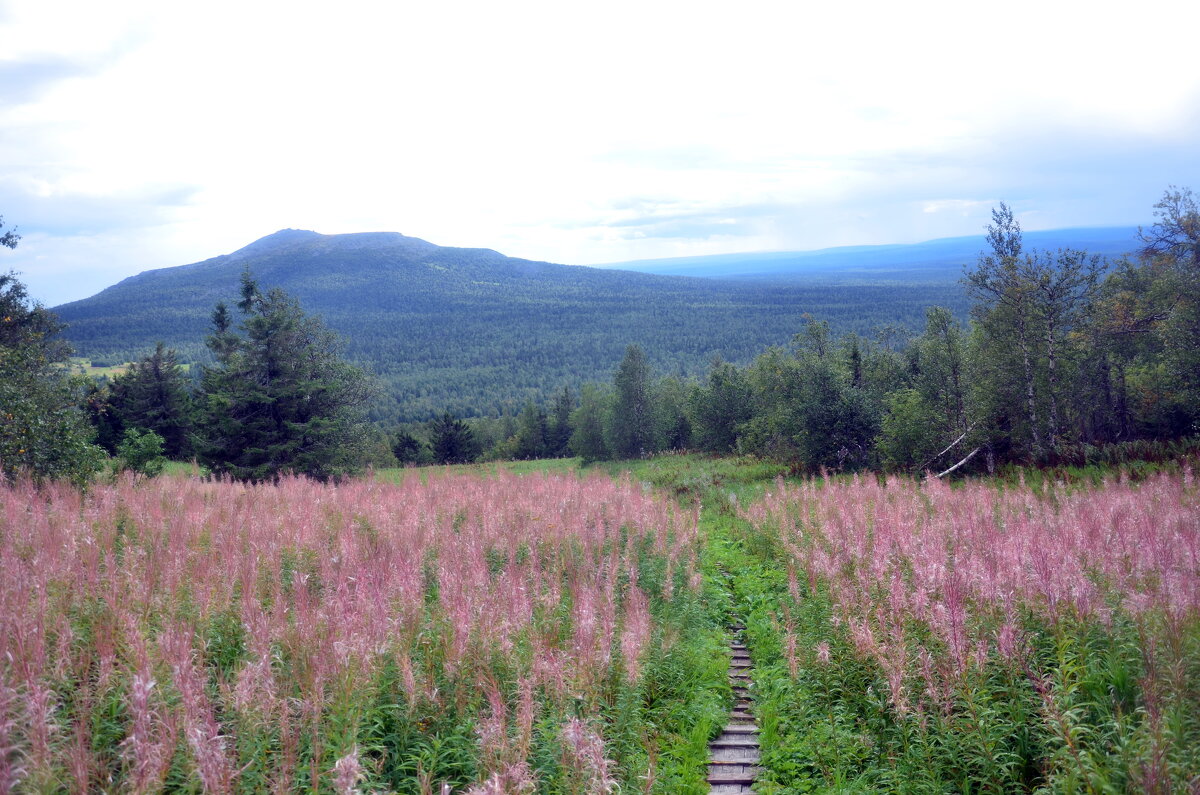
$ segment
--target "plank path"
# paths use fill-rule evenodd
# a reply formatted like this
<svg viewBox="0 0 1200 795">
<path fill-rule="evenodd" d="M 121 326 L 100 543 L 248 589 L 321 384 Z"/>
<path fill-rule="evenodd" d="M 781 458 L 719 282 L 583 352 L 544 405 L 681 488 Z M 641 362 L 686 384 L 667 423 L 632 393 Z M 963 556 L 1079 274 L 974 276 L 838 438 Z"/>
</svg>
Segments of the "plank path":
<svg viewBox="0 0 1200 795">
<path fill-rule="evenodd" d="M 752 793 L 751 787 L 759 770 L 760 750 L 757 723 L 752 711 L 753 703 L 750 692 L 752 662 L 744 644 L 744 626 L 730 627 L 732 634 L 729 675 L 735 698 L 735 703 L 727 724 L 721 734 L 710 743 L 707 781 L 712 795 L 733 795 L 737 793 Z"/>
</svg>

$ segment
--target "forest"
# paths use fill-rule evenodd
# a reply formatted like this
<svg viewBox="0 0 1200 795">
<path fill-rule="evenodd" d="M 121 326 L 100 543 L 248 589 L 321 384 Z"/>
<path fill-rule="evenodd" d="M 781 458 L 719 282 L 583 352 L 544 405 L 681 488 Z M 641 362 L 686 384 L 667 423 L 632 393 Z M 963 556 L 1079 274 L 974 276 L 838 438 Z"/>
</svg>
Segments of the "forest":
<svg viewBox="0 0 1200 795">
<path fill-rule="evenodd" d="M 518 416 L 499 423 L 477 422 L 478 451 L 497 458 L 576 454 L 586 461 L 635 458 L 662 451 L 690 449 L 714 453 L 746 453 L 794 463 L 804 471 L 870 469 L 906 472 L 992 471 L 1004 463 L 1080 465 L 1148 454 L 1155 444 L 1196 437 L 1200 418 L 1200 218 L 1190 190 L 1169 190 L 1155 209 L 1157 222 L 1142 233 L 1139 255 L 1112 262 L 1083 251 L 1026 249 L 1019 224 L 1005 205 L 994 211 L 985 251 L 966 272 L 963 285 L 972 302 L 967 325 L 946 307 L 928 307 L 922 332 L 909 340 L 834 333 L 829 321 L 809 317 L 789 345 L 768 348 L 746 366 L 717 361 L 701 381 L 654 373 L 644 349 L 631 344 L 610 382 L 586 384 L 577 395 L 565 387 L 546 408 L 529 402 Z M 420 427 L 401 430 L 394 451 L 403 461 L 441 460 L 438 445 L 447 434 L 444 423 L 428 426 L 428 447 L 419 444 Z"/>
<path fill-rule="evenodd" d="M 1200 378 L 1200 214 L 1190 191 L 1169 190 L 1135 258 L 1108 263 L 1083 251 L 1030 249 L 1008 207 L 994 210 L 984 251 L 964 276 L 973 303 L 967 324 L 935 305 L 913 339 L 837 334 L 825 319 L 808 318 L 788 345 L 768 348 L 746 364 L 715 362 L 702 380 L 659 373 L 642 347 L 630 343 L 610 378 L 527 402 L 516 416 L 464 419 L 445 409 L 431 421 L 382 427 L 365 416 L 379 384 L 342 356 L 337 336 L 290 295 L 243 270 L 236 300 L 210 308 L 207 364 L 190 374 L 163 343 L 104 384 L 70 372 L 57 317 L 31 300 L 12 274 L 0 283 L 0 791 L 428 793 L 586 795 L 599 793 L 815 792 L 1176 792 L 1200 782 L 1200 506 L 1195 475 Z M 498 466 L 362 469 L 404 462 L 468 463 L 483 458 L 535 459 Z M 1060 464 L 1101 464 L 1080 477 Z"/>
<path fill-rule="evenodd" d="M 579 456 L 584 462 L 645 457 L 663 451 L 754 454 L 810 472 L 867 469 L 914 473 L 991 472 L 1006 464 L 1084 464 L 1142 455 L 1197 437 L 1200 414 L 1200 223 L 1193 193 L 1171 188 L 1154 208 L 1156 222 L 1141 232 L 1139 253 L 1113 261 L 1084 251 L 1030 249 L 1009 207 L 995 208 L 982 254 L 966 267 L 961 286 L 970 303 L 966 324 L 952 306 L 926 306 L 923 329 L 912 336 L 890 323 L 872 335 L 839 329 L 833 319 L 801 313 L 788 344 L 768 346 L 743 365 L 714 354 L 698 324 L 673 323 L 669 311 L 655 316 L 671 346 L 692 338 L 694 355 L 711 354 L 704 374 L 688 371 L 683 359 L 665 367 L 633 340 L 618 363 L 600 347 L 584 358 L 567 351 L 569 339 L 596 345 L 595 338 L 542 335 L 535 324 L 482 316 L 497 333 L 480 345 L 515 345 L 541 387 L 515 406 L 509 380 L 490 381 L 486 353 L 427 343 L 424 360 L 406 370 L 407 389 L 345 361 L 340 337 L 280 288 L 259 288 L 259 278 L 244 261 L 236 314 L 218 300 L 205 344 L 209 365 L 185 369 L 178 352 L 161 344 L 113 379 L 72 381 L 60 370 L 66 349 L 56 336 L 63 326 L 53 313 L 29 303 L 14 276 L 3 282 L 10 352 L 4 360 L 14 392 L 5 433 L 4 467 L 10 475 L 23 468 L 52 475 L 120 451 L 139 461 L 161 444 L 161 455 L 178 460 L 198 459 L 213 470 L 259 481 L 289 471 L 333 479 L 369 466 Z M 439 362 L 459 374 L 461 356 L 476 357 L 478 393 L 495 392 L 491 402 L 464 411 L 443 377 L 437 390 L 419 387 L 439 374 Z M 731 302 L 720 310 L 743 321 L 723 327 L 745 348 L 758 316 Z M 388 394 L 425 402 L 431 419 L 414 422 L 411 413 L 386 411 Z M 631 336 L 663 306 L 655 305 L 625 326 L 621 312 L 609 312 L 609 322 Z M 492 253 L 481 257 L 523 279 L 530 269 Z M 871 288 L 859 288 L 847 314 L 880 301 Z M 30 444 L 30 436 L 53 427 L 62 445 Z M 531 270 L 550 272 L 566 290 L 560 266 L 539 265 Z M 444 333 L 446 324 L 429 323 L 429 334 Z M 613 307 L 628 298 L 614 293 Z"/>
<path fill-rule="evenodd" d="M 565 385 L 577 391 L 583 383 L 607 379 L 627 344 L 640 344 L 656 367 L 666 373 L 702 377 L 715 357 L 745 365 L 766 346 L 787 343 L 807 314 L 828 320 L 836 330 L 870 335 L 880 328 L 918 328 L 926 305 L 946 305 L 965 319 L 968 301 L 952 278 L 934 283 L 768 284 L 663 276 L 519 260 L 484 250 L 446 248 L 402 235 L 324 235 L 294 231 L 273 234 L 235 253 L 196 264 L 149 271 L 121 282 L 93 297 L 55 308 L 71 345 L 94 364 L 120 364 L 139 360 L 160 341 L 175 351 L 181 364 L 212 364 L 214 360 L 205 343 L 211 309 L 219 301 L 234 301 L 241 272 L 248 267 L 262 284 L 284 289 L 343 338 L 345 357 L 377 375 L 382 389 L 367 411 L 372 420 L 383 423 L 431 420 L 448 410 L 461 417 L 515 415 L 528 400 L 543 402 Z"/>
</svg>

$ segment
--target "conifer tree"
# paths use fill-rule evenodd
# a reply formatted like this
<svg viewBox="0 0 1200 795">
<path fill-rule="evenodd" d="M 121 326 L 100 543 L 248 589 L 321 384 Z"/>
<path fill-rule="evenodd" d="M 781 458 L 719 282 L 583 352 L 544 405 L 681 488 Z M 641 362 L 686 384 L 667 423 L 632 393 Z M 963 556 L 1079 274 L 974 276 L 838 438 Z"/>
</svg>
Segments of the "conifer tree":
<svg viewBox="0 0 1200 795">
<path fill-rule="evenodd" d="M 457 418 L 449 412 L 444 412 L 442 416 L 434 420 L 430 429 L 431 446 L 435 462 L 439 464 L 458 464 L 472 462 L 479 454 L 478 443 L 471 428 L 463 421 Z"/>
<path fill-rule="evenodd" d="M 515 457 L 524 460 L 531 460 L 544 457 L 547 453 L 548 423 L 546 413 L 538 406 L 529 400 L 524 408 L 517 422 Z"/>
<path fill-rule="evenodd" d="M 392 451 L 399 464 L 409 464 L 419 462 L 428 452 L 426 446 L 411 433 L 407 430 L 401 429 L 395 436 L 392 443 Z"/>
<path fill-rule="evenodd" d="M 129 370 L 115 378 L 110 386 L 109 406 L 110 420 L 121 431 L 134 428 L 156 433 L 163 441 L 163 452 L 168 458 L 178 460 L 190 456 L 192 447 L 191 442 L 193 406 L 186 375 L 178 362 L 177 353 L 159 341 L 154 352 L 133 365 Z"/>
<path fill-rule="evenodd" d="M 575 407 L 575 399 L 569 386 L 564 386 L 562 390 L 556 395 L 552 412 L 549 418 L 549 423 L 547 445 L 547 454 L 551 457 L 562 457 L 570 455 L 569 445 L 573 429 L 571 423 L 571 415 Z"/>
<path fill-rule="evenodd" d="M 727 453 L 735 450 L 740 426 L 750 419 L 752 413 L 751 392 L 744 374 L 729 362 L 716 362 L 709 374 L 707 384 L 695 390 L 690 397 L 689 403 L 694 440 L 701 449 L 712 452 Z"/>
<path fill-rule="evenodd" d="M 366 439 L 361 411 L 373 394 L 373 386 L 364 372 L 340 359 L 338 339 L 317 319 L 305 315 L 296 301 L 278 288 L 263 294 L 249 272 L 242 276 L 240 311 L 242 315 L 241 334 L 235 333 L 227 307 L 219 304 L 213 316 L 214 331 L 207 342 L 217 360 L 217 366 L 204 370 L 201 393 L 203 419 L 200 459 L 216 472 L 251 481 L 269 480 L 289 471 L 323 480 L 340 477 L 361 470 Z"/>
</svg>

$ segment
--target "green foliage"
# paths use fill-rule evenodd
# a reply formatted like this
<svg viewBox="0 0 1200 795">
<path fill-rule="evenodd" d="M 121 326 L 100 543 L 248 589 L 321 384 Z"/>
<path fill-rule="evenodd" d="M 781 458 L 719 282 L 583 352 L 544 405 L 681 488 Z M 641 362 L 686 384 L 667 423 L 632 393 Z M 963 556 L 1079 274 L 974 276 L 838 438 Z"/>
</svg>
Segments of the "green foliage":
<svg viewBox="0 0 1200 795">
<path fill-rule="evenodd" d="M 241 270 L 248 265 L 263 282 L 280 286 L 347 340 L 346 357 L 378 374 L 383 389 L 368 411 L 371 421 L 426 421 L 448 410 L 460 417 L 516 415 L 529 399 L 545 405 L 566 384 L 576 391 L 583 382 L 607 382 L 629 343 L 641 345 L 650 364 L 660 372 L 701 377 L 715 356 L 744 365 L 766 346 L 786 343 L 808 312 L 828 319 L 835 330 L 870 334 L 881 325 L 919 327 L 925 306 L 941 303 L 965 317 L 967 302 L 949 269 L 933 283 L 803 285 L 672 277 L 525 261 L 482 250 L 445 248 L 397 235 L 319 235 L 309 233 L 273 236 L 229 257 L 141 274 L 88 299 L 59 307 L 73 345 L 95 361 L 132 362 L 161 339 L 180 352 L 181 361 L 211 364 L 215 357 L 204 345 L 214 296 L 229 296 Z"/>
<path fill-rule="evenodd" d="M 160 435 L 151 430 L 142 431 L 136 428 L 127 428 L 116 451 L 118 468 L 151 477 L 161 474 L 167 462 L 164 440 Z"/>
<path fill-rule="evenodd" d="M 962 328 L 949 310 L 943 307 L 931 307 L 926 314 L 925 333 L 911 346 L 916 358 L 916 375 L 914 380 L 923 402 L 935 413 L 931 421 L 934 427 L 943 437 L 965 433 L 971 424 L 969 413 L 967 343 Z"/>
<path fill-rule="evenodd" d="M 1106 285 L 1097 316 L 1102 332 L 1099 338 L 1116 373 L 1115 402 L 1124 431 L 1130 423 L 1146 423 L 1148 432 L 1161 436 L 1177 436 L 1195 432 L 1200 424 L 1200 229 L 1200 209 L 1191 190 L 1171 187 L 1155 207 L 1156 224 L 1139 232 L 1144 246 L 1136 263 L 1122 262 Z"/>
<path fill-rule="evenodd" d="M 570 455 L 570 441 L 572 433 L 571 415 L 575 408 L 576 402 L 570 387 L 565 386 L 556 394 L 551 414 L 548 420 L 547 455 L 551 457 L 564 457 Z"/>
<path fill-rule="evenodd" d="M 179 460 L 188 458 L 192 451 L 193 420 L 194 410 L 189 381 L 183 369 L 178 362 L 177 353 L 159 342 L 152 353 L 139 360 L 125 372 L 111 381 L 103 410 L 105 423 L 111 427 L 110 434 L 118 437 L 123 429 L 138 428 L 152 431 L 163 439 L 164 453 L 168 458 Z"/>
<path fill-rule="evenodd" d="M 514 448 L 512 457 L 522 460 L 530 460 L 546 457 L 548 453 L 548 440 L 549 433 L 547 416 L 539 406 L 530 401 L 526 405 L 517 420 L 517 429 L 514 440 Z"/>
<path fill-rule="evenodd" d="M 435 464 L 461 464 L 475 460 L 479 454 L 479 447 L 471 428 L 463 421 L 447 412 L 430 424 L 430 444 Z"/>
<path fill-rule="evenodd" d="M 878 443 L 878 449 L 882 465 L 891 470 L 916 471 L 930 463 L 937 454 L 944 437 L 939 429 L 938 416 L 934 409 L 927 404 L 920 393 L 914 389 L 904 389 L 889 394 L 886 399 L 885 412 L 882 418 Z"/>
<path fill-rule="evenodd" d="M 401 429 L 394 437 L 392 445 L 392 452 L 399 464 L 409 464 L 423 462 L 430 454 L 428 447 L 407 430 Z"/>
<path fill-rule="evenodd" d="M 11 480 L 24 473 L 40 480 L 63 478 L 82 486 L 101 468 L 104 459 L 103 451 L 91 443 L 93 432 L 80 408 L 84 388 L 82 380 L 70 377 L 62 366 L 69 354 L 69 348 L 56 337 L 62 327 L 54 315 L 35 303 L 29 303 L 24 285 L 10 273 L 0 275 L 0 480 Z"/>
<path fill-rule="evenodd" d="M 795 439 L 801 460 L 811 471 L 821 468 L 838 469 L 865 466 L 868 462 L 877 424 L 875 409 L 861 390 L 853 386 L 832 362 L 821 359 L 810 359 L 805 364 L 800 392 L 801 400 L 795 416 L 799 431 Z"/>
<path fill-rule="evenodd" d="M 639 345 L 629 345 L 613 377 L 614 395 L 610 418 L 606 428 L 609 451 L 618 458 L 626 459 L 642 457 L 653 450 L 653 408 L 651 394 L 650 368 L 644 352 Z"/>
<path fill-rule="evenodd" d="M 925 469 L 940 471 L 960 458 L 965 446 L 977 443 L 982 434 L 970 432 L 978 422 L 969 415 L 973 407 L 967 385 L 968 377 L 967 345 L 960 326 L 949 311 L 941 307 L 932 307 L 927 311 L 925 332 L 907 350 L 910 386 L 899 385 L 884 393 L 878 448 L 879 462 L 889 470 L 900 470 L 918 474 Z"/>
<path fill-rule="evenodd" d="M 570 444 L 571 451 L 586 463 L 608 459 L 610 455 L 605 433 L 605 425 L 612 399 L 610 394 L 596 385 L 587 384 L 581 389 L 579 405 L 571 415 L 571 422 L 573 429 Z"/>
<path fill-rule="evenodd" d="M 753 399 L 753 416 L 741 426 L 740 448 L 749 452 L 795 460 L 814 471 L 820 468 L 838 469 L 863 466 L 870 462 L 879 409 L 865 388 L 852 383 L 852 372 L 834 354 L 827 326 L 810 322 L 807 332 L 800 339 L 802 346 L 793 356 L 777 348 L 764 353 L 747 370 L 747 379 Z"/>
<path fill-rule="evenodd" d="M 689 385 L 677 377 L 668 377 L 657 380 L 653 385 L 651 393 L 652 405 L 653 451 L 679 451 L 690 449 L 692 445 L 692 430 L 688 412 Z"/>
<path fill-rule="evenodd" d="M 1096 294 L 1102 269 L 1099 258 L 1066 248 L 1056 252 L 1022 251 L 1020 227 L 1005 204 L 992 212 L 995 225 L 988 228 L 992 254 L 981 255 L 974 269 L 967 272 L 965 282 L 976 303 L 971 311 L 978 324 L 976 360 L 981 363 L 974 387 L 984 395 L 982 419 L 998 432 L 1007 423 L 1003 433 L 1018 455 L 1036 459 L 1054 453 L 1065 430 L 1070 382 L 1064 371 L 1068 361 L 1080 357 L 1077 351 L 1084 338 L 1079 332 L 1087 321 L 1087 311 Z"/>
<path fill-rule="evenodd" d="M 729 362 L 717 362 L 709 373 L 706 386 L 694 390 L 690 396 L 689 406 L 694 442 L 700 449 L 717 453 L 727 453 L 735 450 L 740 426 L 751 418 L 752 408 L 750 387 L 741 371 Z"/>
<path fill-rule="evenodd" d="M 204 369 L 201 391 L 202 414 L 200 460 L 215 472 L 257 482 L 291 472 L 321 479 L 337 478 L 360 470 L 365 459 L 367 438 L 361 412 L 373 395 L 373 385 L 364 372 L 340 359 L 336 337 L 317 319 L 305 315 L 295 300 L 277 288 L 263 295 L 247 271 L 242 278 L 241 336 L 232 330 L 232 321 L 223 303 L 215 310 L 209 347 L 218 360 L 217 367 Z"/>
</svg>

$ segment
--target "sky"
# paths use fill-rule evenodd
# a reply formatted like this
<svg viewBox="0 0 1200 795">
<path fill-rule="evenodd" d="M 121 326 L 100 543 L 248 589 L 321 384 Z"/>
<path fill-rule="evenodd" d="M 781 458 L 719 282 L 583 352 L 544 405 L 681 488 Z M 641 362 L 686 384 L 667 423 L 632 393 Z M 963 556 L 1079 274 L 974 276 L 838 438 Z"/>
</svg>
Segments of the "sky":
<svg viewBox="0 0 1200 795">
<path fill-rule="evenodd" d="M 983 233 L 992 207 L 1005 200 L 1026 229 L 1152 223 L 1152 207 L 1170 184 L 1200 189 L 1200 72 L 1194 55 L 1200 3 L 1166 0 L 1139 2 L 755 2 L 562 2 L 377 2 L 90 0 L 0 0 L 0 215 L 23 236 L 16 251 L 0 250 L 0 270 L 17 269 L 33 297 L 50 306 L 85 297 L 139 271 L 194 262 L 232 251 L 284 227 L 324 232 L 397 231 L 443 245 L 493 248 L 511 256 L 569 264 L 928 240 Z"/>
</svg>

